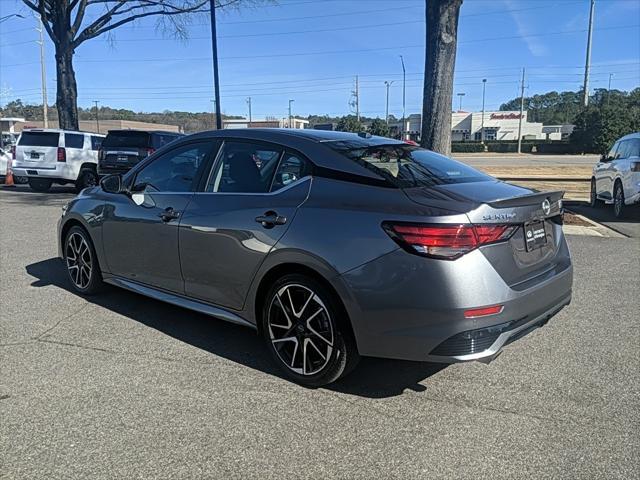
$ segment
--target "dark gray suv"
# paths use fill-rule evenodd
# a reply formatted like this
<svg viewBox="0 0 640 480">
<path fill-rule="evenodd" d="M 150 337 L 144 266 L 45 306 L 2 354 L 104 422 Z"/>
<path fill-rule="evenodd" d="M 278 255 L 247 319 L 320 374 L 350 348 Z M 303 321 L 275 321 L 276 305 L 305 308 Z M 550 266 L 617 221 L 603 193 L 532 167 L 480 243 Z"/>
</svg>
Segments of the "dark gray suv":
<svg viewBox="0 0 640 480">
<path fill-rule="evenodd" d="M 206 132 L 183 138 L 155 152 L 125 175 L 106 176 L 100 186 L 85 190 L 65 207 L 59 223 L 59 250 L 74 288 L 82 294 L 94 294 L 104 282 L 255 329 L 263 337 L 274 360 L 290 378 L 305 385 L 318 386 L 334 381 L 352 369 L 361 355 L 434 362 L 490 361 L 509 343 L 544 324 L 571 300 L 572 264 L 562 230 L 562 192 L 538 192 L 507 184 L 441 155 L 391 139 L 358 134 L 313 130 L 248 129 Z"/>
</svg>

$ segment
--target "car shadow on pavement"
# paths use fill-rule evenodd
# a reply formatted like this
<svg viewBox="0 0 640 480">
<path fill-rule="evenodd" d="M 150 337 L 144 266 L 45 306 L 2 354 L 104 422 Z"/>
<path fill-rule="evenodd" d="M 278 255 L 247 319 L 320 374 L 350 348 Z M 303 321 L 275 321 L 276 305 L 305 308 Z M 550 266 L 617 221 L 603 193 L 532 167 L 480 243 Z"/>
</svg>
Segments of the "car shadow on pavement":
<svg viewBox="0 0 640 480">
<path fill-rule="evenodd" d="M 271 359 L 261 339 L 253 330 L 149 298 L 115 287 L 108 287 L 105 291 L 97 295 L 82 297 L 87 301 L 112 311 L 163 333 L 175 339 L 216 355 L 274 376 L 284 378 Z M 418 392 L 427 390 L 421 382 L 444 369 L 447 365 L 371 358 L 364 358 L 352 373 L 339 381 L 324 388 L 347 394 L 371 398 L 382 398 L 400 395 L 407 389 Z M 25 266 L 26 272 L 36 279 L 30 286 L 37 287 L 55 286 L 77 295 L 72 288 L 60 259 L 51 258 Z"/>
</svg>

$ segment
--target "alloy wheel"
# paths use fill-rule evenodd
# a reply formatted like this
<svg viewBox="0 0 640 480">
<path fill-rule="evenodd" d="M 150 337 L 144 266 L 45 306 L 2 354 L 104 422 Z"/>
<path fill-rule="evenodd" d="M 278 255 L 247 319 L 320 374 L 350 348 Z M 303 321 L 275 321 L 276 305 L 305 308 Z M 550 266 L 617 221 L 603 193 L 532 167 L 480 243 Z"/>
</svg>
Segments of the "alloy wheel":
<svg viewBox="0 0 640 480">
<path fill-rule="evenodd" d="M 327 308 L 319 296 L 309 288 L 298 284 L 288 284 L 279 289 L 273 297 L 268 312 L 268 318 L 269 338 L 278 357 L 290 370 L 298 374 L 307 376 L 316 374 L 324 369 L 330 361 L 334 346 L 334 334 L 332 322 Z"/>
<path fill-rule="evenodd" d="M 622 188 L 618 186 L 616 189 L 615 193 L 614 202 L 614 212 L 616 216 L 620 216 L 624 206 L 624 196 Z"/>
<path fill-rule="evenodd" d="M 70 278 L 76 287 L 81 290 L 84 290 L 90 285 L 93 263 L 89 246 L 86 240 L 81 234 L 74 232 L 68 237 L 65 252 L 66 263 Z"/>
</svg>

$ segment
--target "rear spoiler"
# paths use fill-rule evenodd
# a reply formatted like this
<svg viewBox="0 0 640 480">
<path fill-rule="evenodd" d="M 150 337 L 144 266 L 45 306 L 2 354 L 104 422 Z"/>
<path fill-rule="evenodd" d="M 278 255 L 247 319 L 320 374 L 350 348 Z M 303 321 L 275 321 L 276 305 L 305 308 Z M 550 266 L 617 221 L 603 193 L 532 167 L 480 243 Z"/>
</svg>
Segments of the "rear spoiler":
<svg viewBox="0 0 640 480">
<path fill-rule="evenodd" d="M 539 192 L 516 197 L 512 197 L 501 200 L 492 201 L 487 204 L 494 208 L 503 208 L 529 206 L 542 203 L 547 198 L 551 203 L 556 202 L 563 198 L 565 192 L 561 190 L 556 191 Z"/>
</svg>

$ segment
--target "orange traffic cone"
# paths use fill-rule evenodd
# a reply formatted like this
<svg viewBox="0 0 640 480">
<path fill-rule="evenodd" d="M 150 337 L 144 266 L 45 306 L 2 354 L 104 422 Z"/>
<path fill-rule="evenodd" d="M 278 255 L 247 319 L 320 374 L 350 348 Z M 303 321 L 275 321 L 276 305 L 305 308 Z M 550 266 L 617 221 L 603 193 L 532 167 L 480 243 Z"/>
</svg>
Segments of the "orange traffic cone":
<svg viewBox="0 0 640 480">
<path fill-rule="evenodd" d="M 8 160 L 7 163 L 5 179 L 4 187 L 15 187 L 15 183 L 13 178 L 12 167 L 12 160 Z"/>
</svg>

